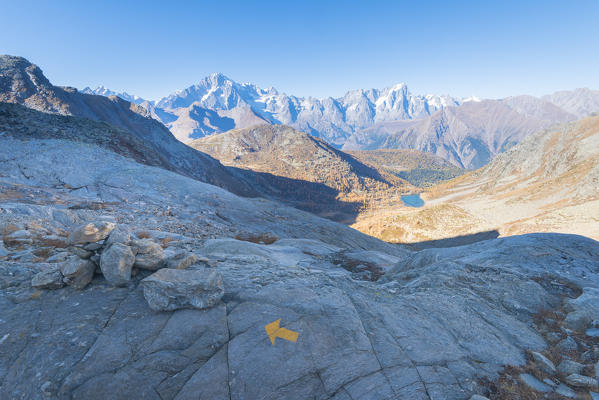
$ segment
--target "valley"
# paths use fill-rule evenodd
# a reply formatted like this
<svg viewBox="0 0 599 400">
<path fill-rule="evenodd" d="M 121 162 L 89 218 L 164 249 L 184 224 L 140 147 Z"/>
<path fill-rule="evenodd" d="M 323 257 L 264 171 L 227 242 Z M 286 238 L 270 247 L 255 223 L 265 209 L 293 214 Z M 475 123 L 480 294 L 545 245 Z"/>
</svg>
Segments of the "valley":
<svg viewBox="0 0 599 400">
<path fill-rule="evenodd" d="M 0 55 L 0 399 L 65 400 L 69 399 L 232 400 L 256 399 L 381 400 L 595 399 L 599 392 L 599 123 L 592 91 L 569 91 L 542 98 L 523 96 L 491 100 L 412 95 L 403 84 L 386 89 L 349 91 L 342 99 L 299 98 L 235 82 L 218 73 L 157 102 L 103 88 L 82 90 L 52 85 L 39 67 L 22 57 Z"/>
</svg>

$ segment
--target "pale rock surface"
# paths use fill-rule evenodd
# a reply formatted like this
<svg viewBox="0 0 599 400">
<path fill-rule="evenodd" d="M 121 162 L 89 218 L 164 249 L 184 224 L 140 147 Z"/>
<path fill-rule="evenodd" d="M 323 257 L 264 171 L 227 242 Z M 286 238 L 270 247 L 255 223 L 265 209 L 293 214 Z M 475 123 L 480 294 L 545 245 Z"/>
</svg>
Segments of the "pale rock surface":
<svg viewBox="0 0 599 400">
<path fill-rule="evenodd" d="M 72 244 L 84 244 L 97 242 L 106 238 L 114 228 L 116 226 L 113 222 L 99 221 L 90 222 L 75 229 L 69 236 L 68 241 Z"/>
<path fill-rule="evenodd" d="M 164 266 L 166 256 L 162 247 L 155 242 L 149 239 L 140 239 L 131 241 L 131 248 L 135 254 L 135 260 L 134 267 L 147 270 L 156 271 Z"/>
<path fill-rule="evenodd" d="M 42 289 L 56 289 L 64 286 L 63 278 L 60 269 L 57 265 L 52 267 L 48 268 L 41 271 L 36 274 L 31 281 L 31 286 L 35 288 Z"/>
<path fill-rule="evenodd" d="M 193 308 L 200 309 L 212 307 L 218 303 L 224 294 L 224 290 L 222 278 L 218 272 L 213 270 L 185 270 L 164 268 L 156 272 L 142 281 L 144 296 L 147 301 L 151 309 L 158 311 L 172 311 L 183 308 Z"/>
<path fill-rule="evenodd" d="M 60 266 L 60 271 L 64 277 L 63 281 L 67 284 L 77 289 L 83 289 L 92 281 L 96 267 L 96 265 L 91 261 L 82 259 L 78 257 L 73 257 Z"/>
</svg>

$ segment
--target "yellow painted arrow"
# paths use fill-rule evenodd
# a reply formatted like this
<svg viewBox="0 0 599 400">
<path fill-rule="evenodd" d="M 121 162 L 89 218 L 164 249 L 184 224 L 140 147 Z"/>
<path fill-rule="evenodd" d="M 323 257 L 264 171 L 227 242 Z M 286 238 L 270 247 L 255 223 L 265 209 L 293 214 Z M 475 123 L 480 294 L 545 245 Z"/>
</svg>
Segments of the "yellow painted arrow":
<svg viewBox="0 0 599 400">
<path fill-rule="evenodd" d="M 275 321 L 266 325 L 265 328 L 266 332 L 270 339 L 273 346 L 277 337 L 290 341 L 295 342 L 297 341 L 299 335 L 297 332 L 289 330 L 285 328 L 280 328 L 280 324 L 281 318 Z"/>
</svg>

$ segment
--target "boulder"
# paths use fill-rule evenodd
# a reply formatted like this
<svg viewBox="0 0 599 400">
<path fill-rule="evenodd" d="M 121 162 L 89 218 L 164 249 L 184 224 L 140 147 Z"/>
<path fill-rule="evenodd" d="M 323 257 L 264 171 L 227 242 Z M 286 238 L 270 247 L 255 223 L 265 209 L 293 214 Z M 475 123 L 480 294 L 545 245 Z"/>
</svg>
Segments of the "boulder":
<svg viewBox="0 0 599 400">
<path fill-rule="evenodd" d="M 102 273 L 108 282 L 116 286 L 122 286 L 127 284 L 131 279 L 131 272 L 135 259 L 134 253 L 130 247 L 119 243 L 114 243 L 107 249 L 103 251 L 100 260 L 100 266 Z"/>
<path fill-rule="evenodd" d="M 79 244 L 94 243 L 105 239 L 114 229 L 116 225 L 112 222 L 100 221 L 94 221 L 80 226 L 71 233 L 68 238 L 68 242 L 72 245 Z"/>
<path fill-rule="evenodd" d="M 130 228 L 126 225 L 118 224 L 112 231 L 108 237 L 105 242 L 105 246 L 107 247 L 115 243 L 119 243 L 129 245 L 131 241 L 132 236 L 132 232 Z"/>
<path fill-rule="evenodd" d="M 563 353 L 566 353 L 575 351 L 579 348 L 576 342 L 571 336 L 567 336 L 566 338 L 559 342 L 556 346 L 559 351 Z"/>
<path fill-rule="evenodd" d="M 4 256 L 8 255 L 8 250 L 6 250 L 2 241 L 0 241 L 0 257 L 4 257 Z"/>
<path fill-rule="evenodd" d="M 100 241 L 100 242 L 93 243 L 89 243 L 83 246 L 84 249 L 91 252 L 97 251 L 101 249 L 104 245 L 104 242 Z"/>
<path fill-rule="evenodd" d="M 580 374 L 584 368 L 584 365 L 574 361 L 570 360 L 564 360 L 559 364 L 557 368 L 558 372 L 565 376 L 567 376 L 573 374 Z"/>
<path fill-rule="evenodd" d="M 77 289 L 83 289 L 90 283 L 93 278 L 96 266 L 92 261 L 82 259 L 78 257 L 73 257 L 61 265 L 60 270 L 63 276 L 63 281 L 67 284 Z"/>
<path fill-rule="evenodd" d="M 166 256 L 163 248 L 158 244 L 149 239 L 132 240 L 131 246 L 135 253 L 136 253 L 134 267 L 154 271 L 164 267 L 164 263 Z"/>
<path fill-rule="evenodd" d="M 572 374 L 566 377 L 566 383 L 572 386 L 580 388 L 590 388 L 597 387 L 598 383 L 596 379 L 586 376 L 578 374 Z"/>
<path fill-rule="evenodd" d="M 585 362 L 592 363 L 598 362 L 599 360 L 599 346 L 592 346 L 594 347 L 584 352 L 581 356 L 581 360 Z"/>
<path fill-rule="evenodd" d="M 42 289 L 56 289 L 60 288 L 64 286 L 63 277 L 60 270 L 58 266 L 53 266 L 53 267 L 43 270 L 38 273 L 33 277 L 31 281 L 31 285 L 35 288 Z"/>
<path fill-rule="evenodd" d="M 543 355 L 540 353 L 536 352 L 532 352 L 532 356 L 534 360 L 539 367 L 539 368 L 545 372 L 550 374 L 554 374 L 556 373 L 556 369 L 554 363 L 548 359 Z"/>
<path fill-rule="evenodd" d="M 194 253 L 185 251 L 180 251 L 167 258 L 165 264 L 167 268 L 176 269 L 186 269 L 198 261 L 198 257 Z"/>
<path fill-rule="evenodd" d="M 170 269 L 165 268 L 156 272 L 142 281 L 144 296 L 151 308 L 156 311 L 171 311 L 182 308 L 194 308 L 201 309 L 211 307 L 218 303 L 224 294 L 224 288 L 221 275 L 215 271 L 207 270 L 192 270 Z"/>
</svg>

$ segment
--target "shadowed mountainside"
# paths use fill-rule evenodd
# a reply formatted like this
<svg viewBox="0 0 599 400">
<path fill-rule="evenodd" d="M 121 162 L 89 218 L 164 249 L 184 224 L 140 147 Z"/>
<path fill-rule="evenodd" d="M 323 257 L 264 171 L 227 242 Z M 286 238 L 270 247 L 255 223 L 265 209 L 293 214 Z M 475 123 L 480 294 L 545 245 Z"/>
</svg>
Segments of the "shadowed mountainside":
<svg viewBox="0 0 599 400">
<path fill-rule="evenodd" d="M 336 149 L 322 140 L 283 125 L 262 125 L 256 127 L 231 131 L 206 137 L 190 142 L 191 146 L 214 157 L 225 165 L 250 170 L 258 173 L 263 180 L 258 187 L 288 194 L 283 196 L 289 200 L 303 201 L 307 200 L 322 208 L 333 200 L 337 203 L 346 202 L 365 209 L 373 203 L 389 203 L 402 194 L 417 190 L 416 188 L 396 175 L 370 165 L 364 164 L 354 157 Z M 289 180 L 297 182 L 306 182 L 294 188 L 289 187 Z M 334 193 L 336 198 L 330 198 Z"/>
</svg>

